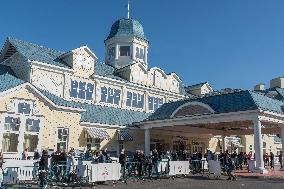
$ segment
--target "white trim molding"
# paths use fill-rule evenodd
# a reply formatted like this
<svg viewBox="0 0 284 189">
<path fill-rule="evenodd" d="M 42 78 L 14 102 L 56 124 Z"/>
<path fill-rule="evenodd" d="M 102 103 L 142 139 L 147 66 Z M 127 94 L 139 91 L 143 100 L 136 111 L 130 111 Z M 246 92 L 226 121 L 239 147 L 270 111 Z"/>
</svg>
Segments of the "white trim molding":
<svg viewBox="0 0 284 189">
<path fill-rule="evenodd" d="M 207 109 L 208 110 L 212 113 L 215 113 L 215 111 L 208 105 L 204 103 L 196 101 L 191 101 L 193 102 L 188 102 L 180 106 L 172 113 L 170 117 L 173 118 L 178 111 L 185 107 L 190 106 L 200 106 Z"/>
</svg>

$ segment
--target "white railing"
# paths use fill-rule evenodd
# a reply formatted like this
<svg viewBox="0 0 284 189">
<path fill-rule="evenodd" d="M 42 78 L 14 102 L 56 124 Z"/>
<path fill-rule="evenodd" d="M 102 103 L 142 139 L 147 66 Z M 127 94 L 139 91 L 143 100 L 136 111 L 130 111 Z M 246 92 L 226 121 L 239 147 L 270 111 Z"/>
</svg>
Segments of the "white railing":
<svg viewBox="0 0 284 189">
<path fill-rule="evenodd" d="M 35 179 L 37 171 L 37 167 L 35 166 L 34 166 L 36 161 L 34 160 L 21 160 L 9 159 L 4 161 L 2 173 L 4 177 L 3 180 L 4 183 L 15 183 L 23 181 L 30 181 Z"/>
</svg>

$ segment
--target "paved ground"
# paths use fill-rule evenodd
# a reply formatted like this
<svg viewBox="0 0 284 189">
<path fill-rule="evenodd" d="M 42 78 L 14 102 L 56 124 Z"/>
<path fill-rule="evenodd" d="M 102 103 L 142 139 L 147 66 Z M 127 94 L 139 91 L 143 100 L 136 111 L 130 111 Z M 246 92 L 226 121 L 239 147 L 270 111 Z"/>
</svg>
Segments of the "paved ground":
<svg viewBox="0 0 284 189">
<path fill-rule="evenodd" d="M 209 179 L 205 177 L 196 177 L 192 178 L 186 178 L 166 179 L 150 181 L 141 181 L 129 182 L 128 184 L 120 183 L 114 186 L 110 183 L 107 185 L 98 185 L 93 188 L 100 189 L 200 189 L 257 189 L 284 189 L 284 180 L 272 180 L 264 179 L 266 180 L 256 179 L 247 179 L 241 178 L 236 181 L 227 181 L 225 176 L 219 179 Z M 85 187 L 86 189 L 91 187 Z M 56 186 L 52 188 L 57 188 Z M 60 187 L 62 189 L 65 187 Z M 67 189 L 67 187 L 64 188 Z"/>
<path fill-rule="evenodd" d="M 82 187 L 82 189 L 88 189 L 92 188 L 101 189 L 200 189 L 258 189 L 284 189 L 284 179 L 260 179 L 244 178 L 240 178 L 236 181 L 229 181 L 225 179 L 228 177 L 223 176 L 217 179 L 215 178 L 211 178 L 199 176 L 191 176 L 190 178 L 186 178 L 164 179 L 158 180 L 136 181 L 129 181 L 128 184 L 122 183 L 120 182 L 113 186 L 112 183 L 107 183 L 99 185 L 92 187 Z M 58 187 L 54 186 L 48 188 L 59 189 L 70 189 L 73 187 Z M 17 186 L 12 188 L 18 188 Z M 80 187 L 75 187 L 78 188 Z"/>
</svg>

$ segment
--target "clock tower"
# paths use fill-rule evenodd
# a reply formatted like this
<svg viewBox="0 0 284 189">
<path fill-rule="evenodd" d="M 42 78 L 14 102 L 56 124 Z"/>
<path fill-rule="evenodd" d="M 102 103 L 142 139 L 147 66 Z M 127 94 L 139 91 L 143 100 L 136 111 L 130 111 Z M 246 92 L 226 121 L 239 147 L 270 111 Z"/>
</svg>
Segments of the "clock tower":
<svg viewBox="0 0 284 189">
<path fill-rule="evenodd" d="M 105 59 L 106 64 L 110 65 L 117 69 L 119 69 L 132 64 L 137 63 L 141 63 L 147 70 L 147 61 L 148 47 L 149 43 L 144 33 L 142 25 L 136 20 L 129 18 L 123 18 L 118 20 L 112 25 L 110 33 L 105 41 L 105 45 L 106 51 Z"/>
</svg>

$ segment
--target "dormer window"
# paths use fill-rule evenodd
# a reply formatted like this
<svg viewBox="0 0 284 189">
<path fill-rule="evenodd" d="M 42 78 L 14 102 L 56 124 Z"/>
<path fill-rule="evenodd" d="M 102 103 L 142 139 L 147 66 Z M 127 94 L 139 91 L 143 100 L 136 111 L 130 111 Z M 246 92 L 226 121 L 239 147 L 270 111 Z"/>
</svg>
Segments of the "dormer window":
<svg viewBox="0 0 284 189">
<path fill-rule="evenodd" d="M 120 56 L 130 56 L 130 46 L 120 46 Z"/>
</svg>

